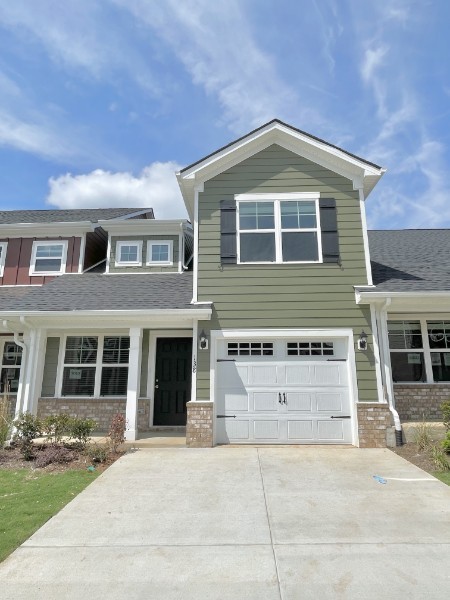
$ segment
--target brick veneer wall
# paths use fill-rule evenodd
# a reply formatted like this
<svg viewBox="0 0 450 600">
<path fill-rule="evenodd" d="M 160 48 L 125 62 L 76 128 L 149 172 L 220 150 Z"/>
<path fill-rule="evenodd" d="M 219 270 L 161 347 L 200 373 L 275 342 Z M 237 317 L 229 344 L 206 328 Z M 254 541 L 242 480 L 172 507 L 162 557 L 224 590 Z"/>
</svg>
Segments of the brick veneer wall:
<svg viewBox="0 0 450 600">
<path fill-rule="evenodd" d="M 189 401 L 187 405 L 186 445 L 189 447 L 212 447 L 213 443 L 213 403 L 208 401 Z"/>
<path fill-rule="evenodd" d="M 392 419 L 388 404 L 370 403 L 358 403 L 357 407 L 358 421 L 359 447 L 364 448 L 382 448 L 386 447 L 386 429 L 392 425 Z"/>
<path fill-rule="evenodd" d="M 40 398 L 38 404 L 38 417 L 43 418 L 50 415 L 65 414 L 76 417 L 93 419 L 97 424 L 96 431 L 108 432 L 112 418 L 117 413 L 121 413 L 125 415 L 126 409 L 126 399 L 110 399 L 62 398 Z M 138 410 L 138 431 L 145 431 L 149 430 L 149 424 L 150 402 L 148 399 L 139 399 Z"/>
<path fill-rule="evenodd" d="M 406 421 L 435 420 L 442 420 L 442 413 L 439 406 L 442 402 L 450 400 L 450 384 L 394 384 L 395 406 L 399 414 L 401 420 Z"/>
</svg>

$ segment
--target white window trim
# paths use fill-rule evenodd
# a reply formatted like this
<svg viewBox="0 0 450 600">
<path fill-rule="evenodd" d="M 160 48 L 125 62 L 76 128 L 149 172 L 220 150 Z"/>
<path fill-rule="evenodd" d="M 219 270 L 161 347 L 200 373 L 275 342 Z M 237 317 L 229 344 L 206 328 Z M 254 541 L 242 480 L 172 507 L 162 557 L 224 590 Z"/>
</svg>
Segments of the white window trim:
<svg viewBox="0 0 450 600">
<path fill-rule="evenodd" d="M 4 272 L 5 262 L 7 250 L 8 243 L 6 242 L 0 242 L 1 253 L 0 258 L 0 277 L 3 277 Z"/>
<path fill-rule="evenodd" d="M 320 194 L 316 192 L 288 193 L 284 194 L 276 193 L 272 194 L 268 193 L 260 194 L 235 194 L 236 206 L 237 257 L 237 264 L 249 265 L 256 264 L 319 264 L 323 263 L 319 201 Z M 303 233 L 304 232 L 314 232 L 317 234 L 318 251 L 318 260 L 314 261 L 282 261 L 282 236 L 283 232 Z M 242 262 L 240 259 L 240 233 L 275 233 L 275 261 L 248 261 Z M 281 229 L 281 202 L 284 201 L 314 201 L 316 210 L 316 228 Z M 239 208 L 241 203 L 250 202 L 273 202 L 274 206 L 274 229 L 240 230 Z"/>
<path fill-rule="evenodd" d="M 146 266 L 173 266 L 173 240 L 149 240 L 147 243 L 147 259 Z M 152 247 L 155 245 L 162 245 L 167 243 L 169 251 L 169 261 L 151 261 L 152 251 Z"/>
<path fill-rule="evenodd" d="M 68 240 L 38 240 L 33 242 L 30 266 L 29 273 L 30 276 L 52 276 L 64 274 L 66 270 L 67 255 L 68 247 Z M 61 266 L 59 271 L 35 271 L 36 254 L 38 246 L 48 246 L 50 245 L 59 245 L 63 247 L 61 258 Z"/>
<path fill-rule="evenodd" d="M 143 243 L 142 240 L 137 240 L 129 241 L 121 240 L 116 242 L 115 261 L 115 267 L 126 266 L 142 266 L 142 247 Z M 120 260 L 120 251 L 123 246 L 137 246 L 137 261 L 124 261 Z"/>
<path fill-rule="evenodd" d="M 104 337 L 129 337 L 129 333 L 105 333 L 77 332 L 65 333 L 60 339 L 60 350 L 58 363 L 57 376 L 56 397 L 61 398 L 92 399 L 100 400 L 107 399 L 121 399 L 126 398 L 126 394 L 122 396 L 115 395 L 113 396 L 100 396 L 101 386 L 101 375 L 103 366 L 116 366 L 129 368 L 129 363 L 103 363 Z M 95 368 L 95 372 L 94 395 L 62 395 L 63 379 L 64 367 L 75 368 L 90 367 Z M 68 337 L 95 337 L 98 339 L 96 363 L 76 364 L 65 363 L 65 355 L 67 340 Z"/>
</svg>

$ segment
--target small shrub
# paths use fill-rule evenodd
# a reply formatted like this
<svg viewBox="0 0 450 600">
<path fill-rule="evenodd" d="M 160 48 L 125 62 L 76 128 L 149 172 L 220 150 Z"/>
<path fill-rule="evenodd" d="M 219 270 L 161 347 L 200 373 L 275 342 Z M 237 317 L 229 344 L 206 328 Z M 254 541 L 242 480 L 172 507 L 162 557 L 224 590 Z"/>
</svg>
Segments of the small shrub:
<svg viewBox="0 0 450 600">
<path fill-rule="evenodd" d="M 76 454 L 63 446 L 54 445 L 44 448 L 37 453 L 35 463 L 35 467 L 42 468 L 51 464 L 69 463 L 76 458 Z"/>
<path fill-rule="evenodd" d="M 69 436 L 77 442 L 83 446 L 85 446 L 90 439 L 90 435 L 97 425 L 95 421 L 90 419 L 85 419 L 73 417 L 70 421 L 69 428 Z"/>
<path fill-rule="evenodd" d="M 47 436 L 48 440 L 51 444 L 57 444 L 61 443 L 63 437 L 69 435 L 71 418 L 70 415 L 60 414 L 58 415 L 50 415 L 42 420 L 42 431 Z"/>
<path fill-rule="evenodd" d="M 431 446 L 432 442 L 431 426 L 426 421 L 422 421 L 422 422 L 418 424 L 416 428 L 415 427 L 414 438 L 415 442 L 420 450 L 425 450 Z"/>
<path fill-rule="evenodd" d="M 124 415 L 118 412 L 112 419 L 109 432 L 108 434 L 110 447 L 112 452 L 117 453 L 120 445 L 124 443 L 125 439 L 126 420 Z"/>
<path fill-rule="evenodd" d="M 35 416 L 30 413 L 24 413 L 20 415 L 21 416 L 12 423 L 16 429 L 15 438 L 18 442 L 19 448 L 25 460 L 30 460 L 34 458 L 33 444 L 33 440 L 41 435 L 42 431 L 42 425 L 40 420 Z"/>
<path fill-rule="evenodd" d="M 88 458 L 94 463 L 102 463 L 106 461 L 109 455 L 109 449 L 105 446 L 99 445 L 95 443 L 87 444 L 85 448 L 85 453 Z"/>
<path fill-rule="evenodd" d="M 450 470 L 450 464 L 443 449 L 437 445 L 433 445 L 430 449 L 430 455 L 433 462 L 435 466 L 438 471 L 446 471 Z"/>
<path fill-rule="evenodd" d="M 4 446 L 10 435 L 13 420 L 10 414 L 10 401 L 6 393 L 0 400 L 0 450 Z"/>
<path fill-rule="evenodd" d="M 450 432 L 450 401 L 446 401 L 441 404 L 441 409 L 443 416 L 443 422 L 445 427 L 448 432 Z"/>
<path fill-rule="evenodd" d="M 449 454 L 450 452 L 450 431 L 448 431 L 444 439 L 441 443 L 441 444 L 443 451 Z"/>
</svg>

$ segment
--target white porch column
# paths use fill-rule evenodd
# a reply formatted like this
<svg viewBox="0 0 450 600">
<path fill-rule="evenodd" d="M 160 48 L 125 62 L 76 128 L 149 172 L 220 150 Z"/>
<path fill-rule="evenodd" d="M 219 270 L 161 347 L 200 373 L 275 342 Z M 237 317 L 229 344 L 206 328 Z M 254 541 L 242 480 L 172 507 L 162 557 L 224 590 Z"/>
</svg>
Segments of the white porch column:
<svg viewBox="0 0 450 600">
<path fill-rule="evenodd" d="M 37 403 L 38 397 L 41 391 L 44 365 L 45 359 L 46 337 L 46 330 L 31 330 L 30 336 L 29 349 L 26 364 L 23 392 L 22 412 L 29 412 L 33 414 L 37 414 Z"/>
<path fill-rule="evenodd" d="M 129 329 L 130 340 L 129 363 L 127 392 L 126 413 L 126 432 L 125 436 L 127 440 L 132 441 L 137 439 L 137 424 L 138 404 L 140 381 L 142 350 L 142 328 L 133 327 Z"/>
</svg>

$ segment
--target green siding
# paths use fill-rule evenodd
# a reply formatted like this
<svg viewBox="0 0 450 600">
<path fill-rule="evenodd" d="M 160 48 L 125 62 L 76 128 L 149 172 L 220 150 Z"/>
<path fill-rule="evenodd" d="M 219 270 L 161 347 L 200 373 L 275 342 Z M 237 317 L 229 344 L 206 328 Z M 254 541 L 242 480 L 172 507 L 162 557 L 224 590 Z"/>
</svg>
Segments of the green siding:
<svg viewBox="0 0 450 600">
<path fill-rule="evenodd" d="M 45 357 L 45 362 L 41 395 L 43 397 L 55 397 L 55 392 L 57 371 L 60 342 L 60 337 L 48 337 L 47 341 Z"/>
<path fill-rule="evenodd" d="M 149 330 L 144 330 L 142 338 L 142 356 L 141 369 L 140 392 L 140 397 L 147 397 L 148 366 L 149 348 Z"/>
<path fill-rule="evenodd" d="M 281 147 L 273 145 L 205 183 L 204 190 L 199 197 L 199 259 L 198 300 L 214 302 L 213 316 L 211 322 L 199 323 L 199 329 L 212 330 L 231 328 L 273 329 L 278 328 L 349 328 L 354 330 L 356 343 L 362 328 L 369 334 L 369 352 L 356 352 L 359 399 L 365 401 L 377 401 L 376 381 L 372 348 L 370 309 L 356 305 L 353 286 L 367 284 L 362 228 L 358 192 L 354 190 L 351 181 Z M 238 193 L 301 192 L 320 192 L 322 196 L 336 198 L 340 249 L 342 264 L 305 265 L 220 265 L 220 200 L 231 199 Z M 207 350 L 198 353 L 197 399 L 210 399 L 210 354 Z"/>
<path fill-rule="evenodd" d="M 179 260 L 179 235 L 152 235 L 150 236 L 128 236 L 112 237 L 111 241 L 110 260 L 109 269 L 111 273 L 151 273 L 174 272 L 178 272 L 179 268 L 178 262 Z M 142 266 L 138 267 L 137 266 L 117 267 L 115 265 L 117 241 L 142 241 Z M 173 241 L 173 266 L 148 266 L 145 264 L 147 260 L 147 241 Z"/>
</svg>

